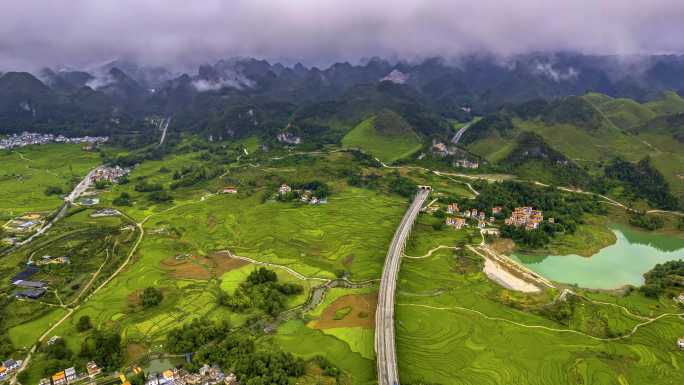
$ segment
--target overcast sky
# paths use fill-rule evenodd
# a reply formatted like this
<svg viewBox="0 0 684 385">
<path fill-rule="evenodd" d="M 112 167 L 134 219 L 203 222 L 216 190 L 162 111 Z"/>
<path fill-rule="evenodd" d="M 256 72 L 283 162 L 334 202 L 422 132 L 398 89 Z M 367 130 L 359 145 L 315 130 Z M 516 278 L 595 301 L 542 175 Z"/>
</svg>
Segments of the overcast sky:
<svg viewBox="0 0 684 385">
<path fill-rule="evenodd" d="M 340 60 L 357 61 L 361 57 L 378 56 L 411 59 L 429 56 L 449 56 L 480 51 L 507 55 L 532 51 L 572 50 L 596 54 L 675 53 L 684 52 L 684 0 L 328 0 L 1 0 L 0 5 L 0 68 L 13 69 L 59 64 L 81 66 L 119 57 L 139 60 L 151 64 L 194 64 L 232 56 L 251 56 L 270 59 L 300 60 L 308 64 L 323 64 Z"/>
</svg>

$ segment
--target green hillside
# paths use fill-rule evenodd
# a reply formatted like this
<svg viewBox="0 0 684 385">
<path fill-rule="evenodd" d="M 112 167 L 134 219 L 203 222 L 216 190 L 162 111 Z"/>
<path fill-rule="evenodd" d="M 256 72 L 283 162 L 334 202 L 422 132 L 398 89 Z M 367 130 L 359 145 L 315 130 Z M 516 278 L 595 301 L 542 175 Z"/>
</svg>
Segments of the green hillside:
<svg viewBox="0 0 684 385">
<path fill-rule="evenodd" d="M 659 115 L 669 115 L 684 112 L 684 99 L 674 92 L 669 91 L 662 94 L 661 98 L 644 104 Z"/>
<path fill-rule="evenodd" d="M 488 116 L 472 126 L 460 141 L 471 152 L 499 166 L 509 168 L 509 172 L 527 178 L 558 183 L 581 180 L 583 174 L 576 169 L 558 168 L 559 164 L 575 163 L 585 167 L 592 175 L 602 175 L 602 169 L 608 162 L 617 157 L 635 163 L 649 156 L 654 167 L 663 174 L 672 193 L 682 201 L 684 196 L 684 114 L 676 112 L 684 100 L 674 93 L 664 93 L 661 98 L 648 103 L 641 104 L 630 99 L 614 98 L 599 93 L 589 93 L 581 97 L 565 98 L 550 102 L 535 101 L 504 109 L 496 114 Z M 542 158 L 534 159 L 528 156 L 520 158 L 520 154 L 529 153 L 530 147 L 522 145 L 526 133 L 538 135 L 549 148 L 563 155 L 569 162 L 549 162 Z M 518 162 L 511 161 L 517 158 Z"/>
<path fill-rule="evenodd" d="M 632 157 L 622 154 L 625 158 L 633 160 L 649 155 L 654 165 L 664 176 L 674 195 L 684 199 L 684 141 L 677 138 L 684 138 L 684 100 L 674 92 L 664 92 L 659 99 L 647 103 L 641 104 L 629 99 L 613 99 L 605 95 L 593 93 L 588 94 L 584 97 L 607 117 L 617 128 L 633 133 L 626 136 L 629 142 L 639 141 L 644 146 L 634 145 L 621 147 L 626 150 L 633 149 Z"/>
<path fill-rule="evenodd" d="M 343 146 L 349 148 L 359 148 L 364 150 L 375 156 L 383 162 L 392 162 L 410 155 L 419 150 L 422 146 L 419 138 L 410 126 L 402 119 L 394 114 L 394 116 L 383 117 L 379 115 L 364 120 L 348 133 L 342 140 Z"/>
<path fill-rule="evenodd" d="M 595 93 L 589 93 L 583 97 L 600 111 L 612 122 L 619 127 L 626 129 L 630 129 L 656 117 L 657 113 L 647 105 L 643 105 L 633 100 L 624 98 L 614 99 L 606 95 Z"/>
</svg>

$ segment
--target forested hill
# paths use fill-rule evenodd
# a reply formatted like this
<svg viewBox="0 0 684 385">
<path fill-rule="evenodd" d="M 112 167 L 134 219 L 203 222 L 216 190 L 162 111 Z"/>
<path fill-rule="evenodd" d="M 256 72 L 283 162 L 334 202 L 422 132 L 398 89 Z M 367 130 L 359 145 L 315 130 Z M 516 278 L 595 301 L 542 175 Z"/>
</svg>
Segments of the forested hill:
<svg viewBox="0 0 684 385">
<path fill-rule="evenodd" d="M 652 206 L 667 209 L 675 209 L 684 205 L 684 100 L 674 92 L 664 92 L 647 102 L 642 103 L 626 98 L 613 98 L 605 94 L 591 93 L 548 100 L 538 99 L 518 104 L 508 105 L 478 121 L 462 136 L 461 142 L 470 152 L 513 173 L 530 179 L 565 185 L 572 185 L 621 196 L 627 201 L 643 201 Z"/>
<path fill-rule="evenodd" d="M 5 72 L 0 78 L 0 131 L 9 133 L 24 130 L 68 130 L 92 133 L 99 131 L 135 131 L 137 123 L 150 116 L 175 116 L 172 130 L 210 133 L 214 137 L 239 137 L 256 132 L 283 130 L 293 119 L 299 119 L 298 129 L 301 135 L 317 136 L 332 127 L 331 120 L 348 128 L 384 108 L 397 112 L 418 131 L 429 135 L 442 132 L 448 119 L 467 121 L 474 115 L 486 115 L 498 111 L 503 105 L 514 105 L 533 100 L 551 100 L 566 96 L 583 95 L 588 89 L 613 97 L 629 97 L 640 103 L 655 99 L 664 90 L 684 90 L 684 77 L 676 75 L 684 72 L 684 58 L 677 56 L 655 56 L 632 58 L 633 68 L 618 57 L 560 54 L 528 54 L 503 59 L 486 55 L 463 57 L 453 60 L 435 58 L 416 63 L 391 62 L 375 58 L 361 64 L 337 63 L 323 69 L 300 65 L 288 66 L 250 58 L 228 59 L 201 66 L 195 72 L 181 73 L 162 67 L 148 67 L 134 63 L 117 60 L 88 71 L 44 69 L 33 75 L 23 72 Z M 581 112 L 583 118 L 596 119 L 577 99 L 576 105 L 559 104 L 548 119 L 561 124 L 570 108 L 571 115 Z"/>
</svg>

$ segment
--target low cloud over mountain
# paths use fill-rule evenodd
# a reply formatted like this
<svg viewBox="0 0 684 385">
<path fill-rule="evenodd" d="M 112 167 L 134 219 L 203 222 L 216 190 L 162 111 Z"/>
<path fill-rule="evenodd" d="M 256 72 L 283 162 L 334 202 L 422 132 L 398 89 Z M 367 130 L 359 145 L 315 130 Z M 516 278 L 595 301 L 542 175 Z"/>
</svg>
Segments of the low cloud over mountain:
<svg viewBox="0 0 684 385">
<path fill-rule="evenodd" d="M 541 0 L 430 0 L 421 2 L 388 0 L 369 1 L 361 0 L 239 0 L 225 1 L 213 0 L 194 2 L 179 0 L 104 0 L 95 2 L 86 0 L 22 1 L 9 0 L 2 3 L 3 21 L 0 25 L 0 67 L 7 70 L 61 64 L 82 65 L 122 57 L 152 64 L 192 66 L 222 57 L 241 55 L 280 60 L 294 58 L 309 64 L 328 64 L 334 61 L 376 56 L 410 59 L 432 56 L 450 56 L 481 51 L 504 55 L 537 51 L 577 51 L 596 54 L 622 54 L 684 52 L 684 3 L 680 0 L 579 0 L 560 2 Z M 542 64 L 541 70 L 551 75 L 567 76 L 568 72 L 558 72 Z"/>
</svg>

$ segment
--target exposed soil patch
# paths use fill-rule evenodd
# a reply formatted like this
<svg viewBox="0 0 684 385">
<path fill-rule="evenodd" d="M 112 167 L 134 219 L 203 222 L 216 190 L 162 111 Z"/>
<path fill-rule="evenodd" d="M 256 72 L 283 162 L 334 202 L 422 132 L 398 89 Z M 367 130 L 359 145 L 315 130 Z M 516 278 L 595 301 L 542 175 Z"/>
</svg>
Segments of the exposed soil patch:
<svg viewBox="0 0 684 385">
<path fill-rule="evenodd" d="M 142 300 L 141 295 L 143 291 L 142 289 L 138 289 L 128 295 L 127 299 L 129 304 L 135 307 L 140 306 L 142 306 Z"/>
<path fill-rule="evenodd" d="M 216 276 L 220 276 L 225 273 L 239 268 L 250 263 L 243 260 L 230 257 L 228 253 L 222 252 L 212 254 L 209 258 L 214 262 L 214 269 Z"/>
<path fill-rule="evenodd" d="M 324 329 L 346 327 L 361 327 L 369 329 L 373 327 L 377 302 L 377 293 L 373 293 L 362 295 L 348 295 L 339 298 L 329 305 L 322 313 L 319 319 L 312 323 L 312 327 L 318 329 Z M 344 317 L 340 317 L 341 313 L 347 313 Z M 351 309 L 349 312 L 347 308 Z"/>
<path fill-rule="evenodd" d="M 127 356 L 129 361 L 136 361 L 141 358 L 147 353 L 148 349 L 146 345 L 138 343 L 128 343 L 126 350 Z"/>
<path fill-rule="evenodd" d="M 349 254 L 343 259 L 342 264 L 346 267 L 348 268 L 351 267 L 355 257 L 353 254 Z"/>
<path fill-rule="evenodd" d="M 217 225 L 217 221 L 216 217 L 211 214 L 208 214 L 207 219 L 207 227 L 209 230 L 213 230 L 216 226 Z"/>
<path fill-rule="evenodd" d="M 507 254 L 511 252 L 515 249 L 515 244 L 513 240 L 505 238 L 497 238 L 490 245 L 493 250 L 500 254 Z"/>
<path fill-rule="evenodd" d="M 207 280 L 211 278 L 220 276 L 224 273 L 238 268 L 248 263 L 248 262 L 238 259 L 231 258 L 228 254 L 219 252 L 206 257 L 200 256 L 192 256 L 182 259 L 176 259 L 176 257 L 171 257 L 164 260 L 160 263 L 162 268 L 168 271 L 171 276 L 178 279 L 190 279 Z"/>
</svg>

